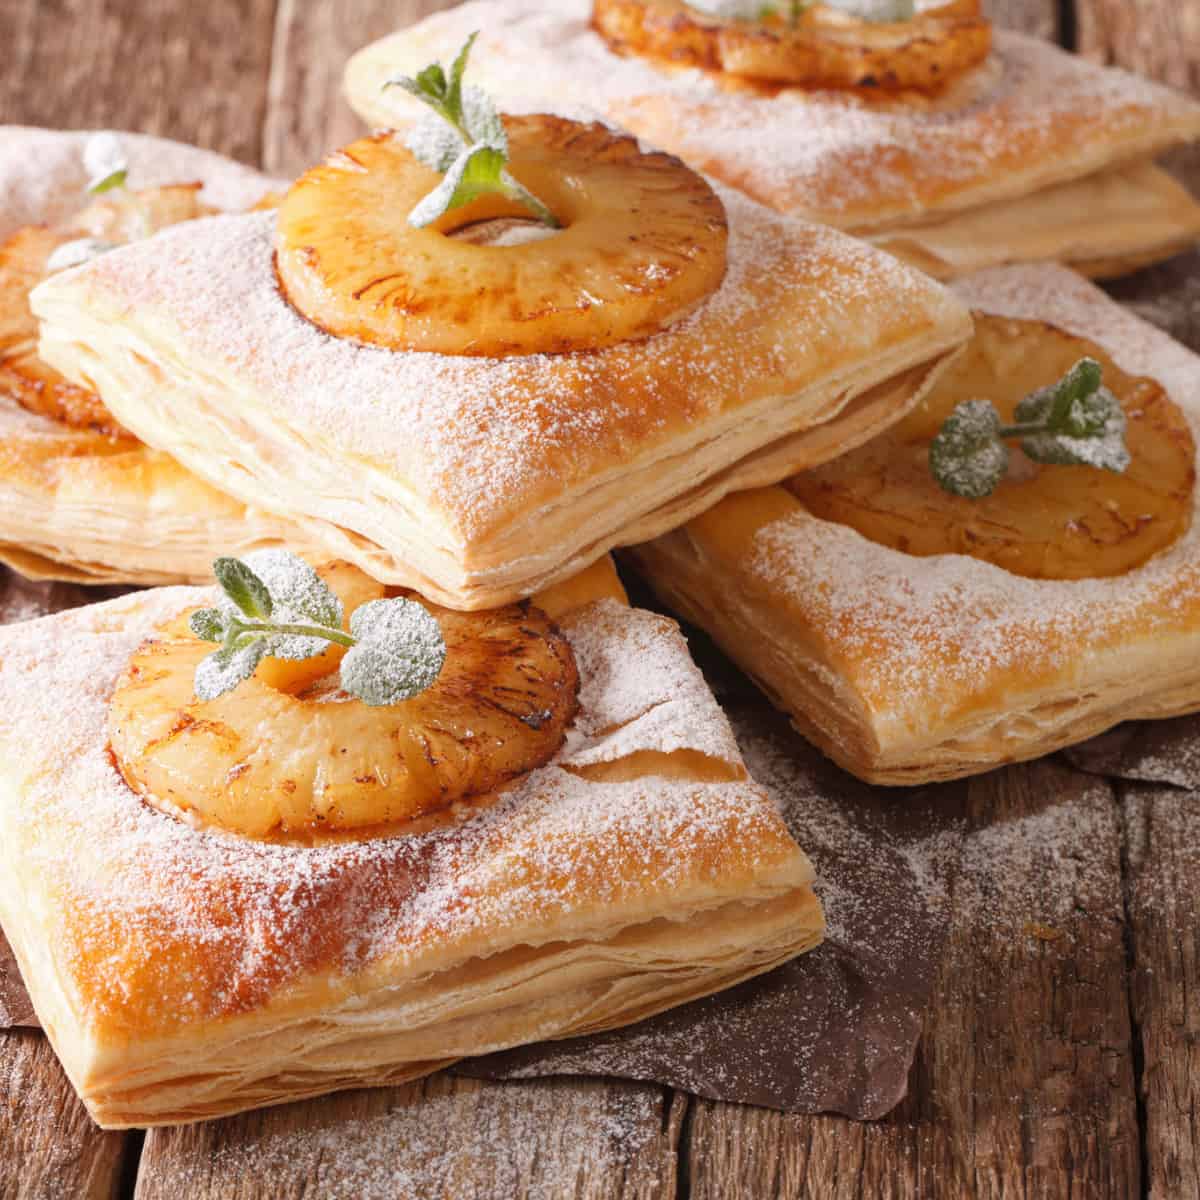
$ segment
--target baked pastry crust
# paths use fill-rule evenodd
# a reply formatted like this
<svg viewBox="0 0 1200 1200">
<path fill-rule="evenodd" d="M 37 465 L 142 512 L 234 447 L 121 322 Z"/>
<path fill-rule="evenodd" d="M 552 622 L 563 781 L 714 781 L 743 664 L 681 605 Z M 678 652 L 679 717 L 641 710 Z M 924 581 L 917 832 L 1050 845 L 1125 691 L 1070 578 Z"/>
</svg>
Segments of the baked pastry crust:
<svg viewBox="0 0 1200 1200">
<path fill-rule="evenodd" d="M 1200 137 L 1200 105 L 1172 91 L 1117 70 L 1098 67 L 1037 39 L 997 30 L 992 57 L 936 96 L 872 94 L 739 85 L 699 71 L 614 53 L 589 26 L 590 0 L 507 0 L 503 5 L 472 3 L 433 16 L 363 49 L 347 65 L 344 88 L 354 108 L 372 125 L 408 125 L 417 110 L 400 89 L 380 86 L 388 76 L 447 56 L 475 29 L 482 30 L 472 56 L 474 79 L 510 111 L 558 110 L 570 96 L 771 208 L 879 240 L 924 269 L 946 278 L 1005 263 L 1051 259 L 1103 274 L 1168 256 L 1200 237 L 1200 206 L 1180 188 L 1168 196 L 1161 178 L 1128 173 L 1166 149 Z"/>
<path fill-rule="evenodd" d="M 196 589 L 158 589 L 0 631 L 0 917 L 42 1023 L 88 1111 L 105 1128 L 185 1122 L 346 1088 L 411 1079 L 468 1054 L 621 1025 L 759 973 L 817 944 L 824 928 L 811 868 L 765 792 L 748 779 L 731 732 L 672 621 L 603 597 L 613 591 L 594 570 L 581 584 L 546 598 L 572 643 L 581 674 L 580 710 L 562 752 L 482 806 L 404 836 L 310 846 L 256 842 L 194 828 L 143 805 L 114 770 L 104 737 L 108 698 L 133 649 L 163 620 L 209 595 Z"/>
<path fill-rule="evenodd" d="M 844 767 L 869 782 L 900 785 L 952 778 L 1048 753 L 1129 719 L 1172 716 L 1200 708 L 1200 523 L 1196 519 L 1173 546 L 1121 576 L 1070 581 L 1023 578 L 984 561 L 958 555 L 914 557 L 866 539 L 847 526 L 817 519 L 786 489 L 777 486 L 731 497 L 685 527 L 633 551 L 634 560 L 673 610 L 707 630 L 791 717 L 799 730 Z M 1123 370 L 1157 378 L 1197 434 L 1200 424 L 1200 363 L 1192 353 L 1113 303 L 1093 286 L 1063 267 L 1028 266 L 997 269 L 959 281 L 955 289 L 977 309 L 1013 317 L 1043 319 L 1102 345 Z"/>
<path fill-rule="evenodd" d="M 181 226 L 48 280 L 33 292 L 44 358 L 75 380 L 95 380 L 121 423 L 230 495 L 302 523 L 333 552 L 385 582 L 410 586 L 449 608 L 481 608 L 509 602 L 574 573 L 615 545 L 641 541 L 676 525 L 736 489 L 768 483 L 855 446 L 908 411 L 970 331 L 970 312 L 948 292 L 884 254 L 831 231 L 785 220 L 735 193 L 723 191 L 730 227 L 728 268 L 721 286 L 696 312 L 649 339 L 579 354 L 486 359 L 392 351 L 328 337 L 300 317 L 280 295 L 272 270 L 271 214 L 209 219 L 202 230 Z"/>
<path fill-rule="evenodd" d="M 221 552 L 239 554 L 286 539 L 295 550 L 321 552 L 298 531 L 286 529 L 280 520 L 221 494 L 184 470 L 171 457 L 128 438 L 115 438 L 88 428 L 74 428 L 26 410 L 12 397 L 0 391 L 0 560 L 30 578 L 95 583 L 123 582 L 151 584 L 209 579 L 212 559 Z M 0 129 L 0 240 L 26 225 L 67 221 L 83 206 L 86 180 L 81 153 L 90 134 L 7 126 Z M 215 154 L 160 138 L 130 134 L 121 136 L 136 188 L 202 180 L 204 201 L 217 207 L 244 211 L 277 185 L 267 177 Z"/>
</svg>

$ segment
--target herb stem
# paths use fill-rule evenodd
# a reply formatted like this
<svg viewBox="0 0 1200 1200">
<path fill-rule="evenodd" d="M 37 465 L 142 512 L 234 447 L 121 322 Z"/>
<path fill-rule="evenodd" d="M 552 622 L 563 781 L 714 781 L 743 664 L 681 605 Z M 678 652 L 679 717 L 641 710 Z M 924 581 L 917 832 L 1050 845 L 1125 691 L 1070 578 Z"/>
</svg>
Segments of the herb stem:
<svg viewBox="0 0 1200 1200">
<path fill-rule="evenodd" d="M 236 626 L 239 632 L 257 632 L 315 637 L 322 638 L 348 648 L 356 645 L 357 641 L 351 634 L 328 627 L 295 623 L 251 622 L 236 621 Z"/>
<path fill-rule="evenodd" d="M 1039 434 L 1059 432 L 1051 428 L 1050 422 L 1032 422 L 1000 427 L 997 436 L 1004 439 L 1013 438 L 1022 438 Z"/>
</svg>

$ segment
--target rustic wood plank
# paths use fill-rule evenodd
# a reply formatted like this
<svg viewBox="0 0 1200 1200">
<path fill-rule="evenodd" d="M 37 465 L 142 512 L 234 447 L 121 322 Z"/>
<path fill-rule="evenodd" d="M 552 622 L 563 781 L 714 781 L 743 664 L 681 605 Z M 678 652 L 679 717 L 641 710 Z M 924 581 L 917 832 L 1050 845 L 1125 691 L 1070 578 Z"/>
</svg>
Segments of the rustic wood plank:
<svg viewBox="0 0 1200 1200">
<path fill-rule="evenodd" d="M 120 1195 L 125 1152 L 135 1152 L 137 1140 L 128 1134 L 100 1131 L 93 1123 L 69 1085 L 45 1037 L 31 1030 L 0 1031 L 0 1200 L 103 1200 Z"/>
<path fill-rule="evenodd" d="M 1200 90 L 1200 5 L 1188 0 L 1075 0 L 1077 43 L 1080 53 L 1099 62 L 1116 64 L 1187 90 Z"/>
<path fill-rule="evenodd" d="M 961 786 L 969 827 L 963 868 L 954 888 L 954 923 L 907 1101 L 882 1123 L 859 1125 L 831 1117 L 807 1118 L 697 1101 L 688 1126 L 682 1172 L 694 1200 L 731 1200 L 735 1197 L 941 1198 L 1020 1196 L 1125 1198 L 1139 1194 L 1139 1140 L 1126 984 L 1118 808 L 1110 786 L 1048 760 L 983 776 Z"/>
<path fill-rule="evenodd" d="M 1132 1011 L 1141 1051 L 1148 1194 L 1155 1200 L 1193 1200 L 1200 1195 L 1200 1007 L 1194 1002 L 1200 983 L 1200 852 L 1194 833 L 1200 795 L 1176 789 L 1143 785 L 1125 785 L 1122 797 L 1129 935 L 1132 961 Z"/>
<path fill-rule="evenodd" d="M 256 164 L 260 157 L 275 0 L 159 0 L 132 5 L 120 0 L 0 0 L 0 37 L 4 46 L 4 68 L 0 73 L 0 121 L 60 127 L 109 127 L 161 134 L 196 143 Z"/>
<path fill-rule="evenodd" d="M 328 153 L 366 132 L 342 96 L 341 78 L 346 59 L 363 46 L 430 13 L 453 5 L 454 0 L 347 0 L 336 5 L 312 5 L 300 0 L 279 0 L 265 133 L 264 164 L 269 171 L 295 175 Z"/>
<path fill-rule="evenodd" d="M 994 22 L 1001 27 L 1018 30 L 1053 41 L 1061 41 L 1062 34 L 1060 4 L 1057 0 L 987 0 L 985 10 Z"/>
<path fill-rule="evenodd" d="M 228 1120 L 152 1132 L 147 1136 L 135 1196 L 139 1200 L 281 1200 L 318 1196 L 325 1200 L 395 1200 L 400 1197 L 454 1200 L 545 1198 L 556 1200 L 664 1200 L 675 1195 L 675 1161 L 683 1104 L 673 1104 L 660 1087 L 593 1081 L 551 1080 L 517 1084 L 496 1084 L 442 1075 L 401 1088 L 359 1091 L 312 1102 L 264 1110 Z"/>
</svg>

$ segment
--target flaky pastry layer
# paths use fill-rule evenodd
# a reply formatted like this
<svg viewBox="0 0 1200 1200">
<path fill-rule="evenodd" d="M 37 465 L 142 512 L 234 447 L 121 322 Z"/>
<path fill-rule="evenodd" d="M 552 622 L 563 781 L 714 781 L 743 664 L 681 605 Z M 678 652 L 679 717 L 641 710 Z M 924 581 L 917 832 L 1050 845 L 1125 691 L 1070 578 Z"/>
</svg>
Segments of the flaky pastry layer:
<svg viewBox="0 0 1200 1200">
<path fill-rule="evenodd" d="M 0 394 L 0 560 L 32 578 L 94 583 L 121 582 L 151 584 L 207 580 L 214 557 L 287 542 L 292 549 L 318 558 L 326 555 L 319 545 L 278 519 L 232 499 L 192 476 L 166 455 L 128 438 L 114 439 L 86 429 L 73 428 L 25 410 L 13 398 Z M 66 221 L 87 203 L 82 153 L 90 134 L 5 126 L 0 129 L 0 239 L 25 225 Z M 203 181 L 205 202 L 221 208 L 246 209 L 276 185 L 267 177 L 208 151 L 146 135 L 124 134 L 121 141 L 130 163 L 130 183 L 134 188 Z M 0 347 L 6 344 L 5 330 L 0 326 Z"/>
<path fill-rule="evenodd" d="M 849 527 L 818 519 L 778 486 L 731 497 L 685 527 L 632 551 L 641 569 L 673 610 L 707 630 L 792 718 L 798 729 L 848 770 L 874 783 L 907 784 L 957 777 L 1057 750 L 1127 719 L 1176 715 L 1200 708 L 1200 524 L 1194 512 L 1189 531 L 1168 550 L 1122 576 L 1072 581 L 1027 579 L 960 554 L 916 558 L 868 540 Z M 955 287 L 974 307 L 1002 315 L 1046 320 L 1101 344 L 1124 370 L 1157 378 L 1197 433 L 1200 429 L 1200 360 L 1164 334 L 1126 312 L 1077 275 L 1061 267 L 1032 266 L 992 270 L 960 281 Z"/>
<path fill-rule="evenodd" d="M 917 264 L 945 278 L 1004 263 L 1049 259 L 1090 265 L 1077 249 L 1081 231 L 1043 202 L 1027 207 L 1028 197 L 1110 172 L 1118 182 L 1056 196 L 1064 203 L 1102 204 L 1075 213 L 1092 238 L 1118 247 L 1105 255 L 1107 272 L 1133 256 L 1119 243 L 1139 241 L 1139 263 L 1163 257 L 1196 238 L 1200 209 L 1186 194 L 1148 212 L 1161 189 L 1151 180 L 1128 180 L 1122 168 L 1200 136 L 1200 104 L 1122 71 L 1098 67 L 1037 39 L 997 30 L 992 57 L 935 97 L 873 95 L 737 84 L 696 70 L 615 54 L 589 26 L 590 0 L 507 0 L 502 4 L 469 3 L 427 18 L 360 51 L 347 66 L 344 88 L 353 106 L 372 125 L 410 125 L 418 108 L 400 89 L 381 87 L 387 77 L 450 55 L 472 30 L 482 31 L 471 60 L 476 79 L 509 111 L 557 110 L 574 99 L 774 209 L 864 235 L 906 233 L 889 241 Z"/>
<path fill-rule="evenodd" d="M 946 291 L 883 253 L 828 230 L 790 222 L 726 190 L 730 232 L 729 267 L 721 287 L 698 311 L 652 338 L 585 354 L 486 359 L 395 352 L 328 337 L 298 316 L 279 293 L 272 268 L 271 215 L 218 219 L 174 229 L 45 282 L 33 293 L 45 358 L 74 380 L 98 385 L 123 424 L 223 491 L 295 522 L 331 549 L 386 582 L 408 585 L 453 608 L 481 608 L 518 598 L 572 574 L 613 546 L 653 537 L 738 489 L 771 482 L 851 448 L 908 411 L 970 330 L 969 312 Z"/>
<path fill-rule="evenodd" d="M 581 673 L 580 710 L 560 754 L 485 804 L 412 834 L 311 846 L 258 843 L 192 827 L 145 806 L 125 785 L 108 755 L 105 731 L 108 698 L 134 647 L 167 617 L 210 597 L 206 590 L 162 588 L 0 631 L 0 917 L 40 1017 L 74 1085 L 98 1123 L 111 1127 L 189 1121 L 344 1088 L 410 1079 L 464 1055 L 623 1024 L 763 971 L 817 944 L 823 931 L 810 868 L 765 792 L 747 778 L 733 736 L 672 622 L 606 598 L 613 587 L 594 575 L 584 587 L 548 598 L 572 644 Z"/>
</svg>

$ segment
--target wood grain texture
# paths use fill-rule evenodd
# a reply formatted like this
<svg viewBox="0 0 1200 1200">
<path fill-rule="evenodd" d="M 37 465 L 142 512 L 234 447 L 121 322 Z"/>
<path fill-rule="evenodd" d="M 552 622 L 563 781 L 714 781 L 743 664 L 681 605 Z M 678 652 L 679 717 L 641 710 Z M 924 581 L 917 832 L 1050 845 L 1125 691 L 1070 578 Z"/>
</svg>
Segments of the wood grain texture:
<svg viewBox="0 0 1200 1200">
<path fill-rule="evenodd" d="M 32 1031 L 0 1032 L 0 1200 L 106 1200 L 120 1196 L 125 1152 L 135 1150 L 136 1140 L 132 1135 L 99 1131 L 67 1082 L 45 1036 Z"/>
<path fill-rule="evenodd" d="M 1195 832 L 1200 796 L 1179 789 L 1138 785 L 1123 787 L 1122 806 L 1129 941 L 1132 961 L 1132 1014 L 1139 1037 L 1142 1063 L 1141 1079 L 1148 1194 L 1155 1200 L 1183 1200 L 1200 1196 L 1200 1009 L 1195 1000 L 1200 984 L 1200 851 Z"/>
<path fill-rule="evenodd" d="M 1048 760 L 987 775 L 959 785 L 970 827 L 963 867 L 954 887 L 954 917 L 949 944 L 906 1102 L 880 1124 L 858 1125 L 831 1117 L 808 1118 L 698 1102 L 688 1124 L 684 1173 L 694 1200 L 729 1200 L 744 1196 L 855 1200 L 889 1196 L 926 1200 L 1019 1196 L 1124 1199 L 1138 1195 L 1140 1151 L 1126 982 L 1118 809 L 1110 786 Z"/>
<path fill-rule="evenodd" d="M 328 153 L 367 132 L 341 95 L 341 75 L 350 55 L 372 41 L 440 9 L 453 6 L 445 0 L 342 0 L 337 4 L 312 4 L 302 0 L 280 0 L 276 23 L 264 148 L 264 164 L 269 171 L 296 175 Z"/>
<path fill-rule="evenodd" d="M 160 134 L 206 146 L 254 164 L 260 159 L 275 0 L 162 0 L 133 4 L 118 0 L 0 0 L 0 121 L 67 128 L 108 127 Z"/>
<path fill-rule="evenodd" d="M 1078 51 L 1097 62 L 1116 64 L 1187 90 L 1195 91 L 1200 85 L 1200 5 L 1193 0 L 1074 0 Z"/>
<path fill-rule="evenodd" d="M 496 1084 L 442 1075 L 401 1088 L 347 1093 L 318 1101 L 265 1110 L 222 1121 L 151 1132 L 146 1140 L 136 1192 L 137 1200 L 295 1200 L 312 1197 L 331 1200 L 655 1200 L 675 1197 L 675 1166 L 682 1105 L 673 1105 L 660 1087 L 607 1082 L 551 1080 L 517 1084 Z"/>
</svg>

